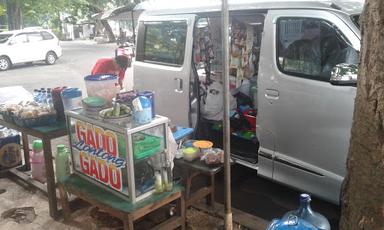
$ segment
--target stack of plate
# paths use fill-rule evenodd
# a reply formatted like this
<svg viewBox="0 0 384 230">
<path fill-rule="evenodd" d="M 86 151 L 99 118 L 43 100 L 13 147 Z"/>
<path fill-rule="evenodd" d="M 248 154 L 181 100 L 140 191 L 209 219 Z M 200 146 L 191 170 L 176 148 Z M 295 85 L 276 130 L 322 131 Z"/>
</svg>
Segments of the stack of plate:
<svg viewBox="0 0 384 230">
<path fill-rule="evenodd" d="M 96 96 L 93 96 L 85 98 L 82 101 L 83 108 L 85 113 L 85 115 L 96 118 L 99 116 L 99 112 L 104 109 L 106 108 L 107 101 L 104 98 Z"/>
</svg>

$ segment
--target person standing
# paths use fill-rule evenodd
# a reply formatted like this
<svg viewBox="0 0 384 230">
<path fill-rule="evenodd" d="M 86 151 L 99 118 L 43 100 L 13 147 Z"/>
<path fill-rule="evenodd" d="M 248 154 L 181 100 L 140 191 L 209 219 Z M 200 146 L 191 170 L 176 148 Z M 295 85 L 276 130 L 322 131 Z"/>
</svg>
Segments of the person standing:
<svg viewBox="0 0 384 230">
<path fill-rule="evenodd" d="M 129 60 L 127 56 L 120 55 L 113 58 L 104 58 L 98 59 L 94 66 L 93 67 L 91 73 L 92 75 L 101 74 L 113 74 L 118 76 L 118 85 L 119 83 L 121 89 L 123 88 L 123 84 L 126 68 L 127 70 Z"/>
</svg>

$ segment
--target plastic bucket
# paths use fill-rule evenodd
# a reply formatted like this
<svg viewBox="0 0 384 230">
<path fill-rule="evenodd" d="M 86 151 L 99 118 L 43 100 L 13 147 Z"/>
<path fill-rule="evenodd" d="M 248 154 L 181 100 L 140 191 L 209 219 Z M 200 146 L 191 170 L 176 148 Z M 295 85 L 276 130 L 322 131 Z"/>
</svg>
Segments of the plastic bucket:
<svg viewBox="0 0 384 230">
<path fill-rule="evenodd" d="M 82 108 L 82 93 L 80 89 L 76 88 L 67 88 L 63 90 L 62 89 L 61 95 L 63 103 L 64 109 L 65 110 L 72 110 Z"/>
<path fill-rule="evenodd" d="M 118 82 L 118 78 L 116 75 L 108 74 L 97 74 L 95 75 L 89 75 L 85 77 L 84 78 L 88 97 L 93 96 L 98 96 L 104 98 L 107 102 L 108 105 L 111 105 L 113 99 L 119 91 L 119 90 L 116 86 Z"/>
</svg>

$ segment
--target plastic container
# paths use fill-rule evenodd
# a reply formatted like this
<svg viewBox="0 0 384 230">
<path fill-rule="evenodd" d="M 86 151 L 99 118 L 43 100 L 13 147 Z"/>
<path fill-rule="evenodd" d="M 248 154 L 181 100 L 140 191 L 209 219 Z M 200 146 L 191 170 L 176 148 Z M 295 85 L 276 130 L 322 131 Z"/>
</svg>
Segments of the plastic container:
<svg viewBox="0 0 384 230">
<path fill-rule="evenodd" d="M 72 110 L 82 108 L 82 93 L 80 89 L 76 88 L 65 88 L 61 93 L 61 95 L 63 103 L 64 110 Z"/>
<path fill-rule="evenodd" d="M 140 96 L 133 100 L 134 114 L 134 121 L 139 124 L 146 124 L 151 122 L 152 121 L 152 117 L 151 102 L 148 98 L 143 96 Z"/>
<path fill-rule="evenodd" d="M 150 91 L 142 91 L 144 92 L 140 92 L 139 91 L 138 96 L 142 96 L 146 97 L 150 100 L 151 104 L 152 118 L 156 117 L 155 116 L 155 103 L 154 92 Z"/>
<path fill-rule="evenodd" d="M 183 159 L 187 161 L 191 161 L 195 160 L 198 156 L 198 152 L 199 150 L 197 148 L 193 147 L 188 147 L 183 149 Z"/>
<path fill-rule="evenodd" d="M 207 152 L 212 148 L 213 144 L 211 141 L 204 140 L 201 140 L 193 142 L 193 147 L 197 148 L 197 150 L 198 148 L 201 154 L 205 154 Z"/>
<path fill-rule="evenodd" d="M 108 74 L 98 74 L 94 75 L 89 75 L 84 78 L 88 97 L 93 96 L 98 96 L 104 98 L 107 102 L 108 106 L 112 104 L 113 99 L 119 91 L 119 89 L 117 86 L 118 81 L 118 77 L 116 75 Z"/>
<path fill-rule="evenodd" d="M 58 145 L 57 148 L 57 153 L 55 157 L 56 169 L 56 178 L 58 182 L 61 182 L 67 178 L 70 174 L 69 157 L 69 153 L 65 147 L 64 145 Z"/>
<path fill-rule="evenodd" d="M 314 226 L 319 230 L 331 230 L 330 225 L 327 219 L 322 215 L 318 213 L 313 211 L 310 206 L 311 197 L 307 194 L 301 194 L 300 197 L 300 205 L 298 209 L 293 211 L 291 211 L 285 214 L 282 219 L 288 219 L 289 216 L 296 216 L 299 218 L 308 222 Z"/>
<path fill-rule="evenodd" d="M 252 109 L 248 109 L 243 112 L 244 119 L 245 118 L 247 120 L 250 126 L 252 131 L 256 130 L 256 110 Z"/>
<path fill-rule="evenodd" d="M 30 155 L 31 173 L 32 179 L 45 183 L 47 179 L 46 178 L 46 174 L 44 158 L 43 145 L 41 140 L 34 140 L 32 146 L 32 151 Z"/>
</svg>

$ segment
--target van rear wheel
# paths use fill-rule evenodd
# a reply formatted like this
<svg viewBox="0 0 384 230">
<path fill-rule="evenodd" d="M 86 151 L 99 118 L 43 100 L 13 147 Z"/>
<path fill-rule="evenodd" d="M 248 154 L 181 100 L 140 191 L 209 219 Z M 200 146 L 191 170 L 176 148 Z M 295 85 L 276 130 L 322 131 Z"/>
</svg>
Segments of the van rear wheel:
<svg viewBox="0 0 384 230">
<path fill-rule="evenodd" d="M 10 68 L 12 64 L 8 57 L 4 56 L 1 56 L 0 59 L 0 71 L 4 71 L 9 69 Z"/>
<path fill-rule="evenodd" d="M 56 54 L 53 52 L 51 51 L 46 54 L 46 58 L 45 60 L 46 64 L 51 65 L 52 65 L 56 62 L 57 58 Z"/>
</svg>

